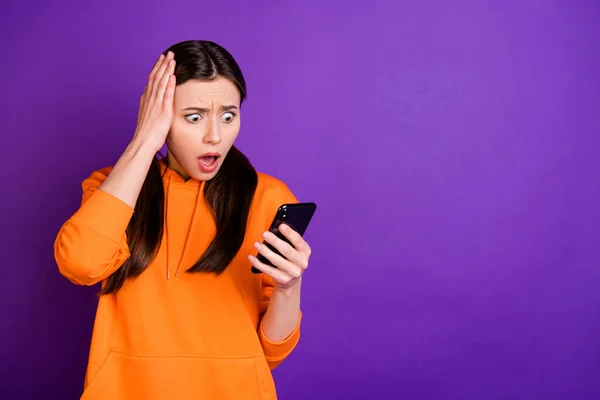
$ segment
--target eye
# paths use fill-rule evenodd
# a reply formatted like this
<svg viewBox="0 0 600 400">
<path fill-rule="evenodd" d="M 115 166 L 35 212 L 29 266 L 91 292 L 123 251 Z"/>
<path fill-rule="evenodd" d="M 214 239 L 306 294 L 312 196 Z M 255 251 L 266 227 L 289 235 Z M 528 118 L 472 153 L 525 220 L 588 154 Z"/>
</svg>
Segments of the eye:
<svg viewBox="0 0 600 400">
<path fill-rule="evenodd" d="M 193 123 L 197 123 L 200 119 L 201 118 L 200 114 L 196 113 L 192 114 L 190 114 L 185 116 L 185 117 L 189 122 Z"/>
<path fill-rule="evenodd" d="M 235 114 L 231 112 L 226 112 L 228 113 L 223 114 L 223 120 L 228 123 L 233 121 Z"/>
</svg>

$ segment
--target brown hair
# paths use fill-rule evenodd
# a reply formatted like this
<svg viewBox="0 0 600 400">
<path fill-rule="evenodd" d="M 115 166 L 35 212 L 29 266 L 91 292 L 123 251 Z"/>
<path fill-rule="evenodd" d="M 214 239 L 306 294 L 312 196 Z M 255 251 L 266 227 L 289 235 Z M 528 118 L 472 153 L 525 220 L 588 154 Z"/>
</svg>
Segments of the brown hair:
<svg viewBox="0 0 600 400">
<path fill-rule="evenodd" d="M 216 235 L 200 259 L 186 271 L 191 273 L 202 272 L 220 274 L 225 270 L 239 250 L 243 242 L 250 207 L 257 185 L 257 173 L 247 158 L 234 145 L 228 153 L 217 175 L 204 185 L 204 194 L 216 224 Z M 158 251 L 162 240 L 164 221 L 164 207 L 165 193 L 158 159 L 154 157 L 136 203 L 133 215 L 126 230 L 127 240 L 131 255 L 120 268 L 109 277 L 100 294 L 107 294 L 115 292 L 121 288 L 127 278 L 138 276 L 146 269 Z M 176 84 L 180 85 L 191 79 L 212 80 L 220 76 L 230 80 L 239 89 L 241 102 L 246 98 L 246 84 L 240 68 L 230 53 L 214 42 L 194 40 L 177 43 L 163 52 L 173 51 L 177 67 L 175 71 Z"/>
</svg>

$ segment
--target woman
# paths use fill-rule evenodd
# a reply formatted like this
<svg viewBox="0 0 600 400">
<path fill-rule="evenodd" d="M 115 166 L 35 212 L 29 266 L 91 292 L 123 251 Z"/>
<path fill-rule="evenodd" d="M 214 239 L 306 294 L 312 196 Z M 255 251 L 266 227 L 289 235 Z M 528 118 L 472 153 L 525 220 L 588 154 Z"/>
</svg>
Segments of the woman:
<svg viewBox="0 0 600 400">
<path fill-rule="evenodd" d="M 234 58 L 221 46 L 209 41 L 186 41 L 172 46 L 157 60 L 140 101 L 137 125 L 132 141 L 114 166 L 95 171 L 83 183 L 82 205 L 60 229 L 53 248 L 60 273 L 78 285 L 93 285 L 102 281 L 82 399 L 272 399 L 277 397 L 270 371 L 287 357 L 299 341 L 301 277 L 307 266 L 311 248 L 293 229 L 281 229 L 292 246 L 265 231 L 280 204 L 298 202 L 286 185 L 275 178 L 255 171 L 245 156 L 233 146 L 240 128 L 240 108 L 246 94 L 245 80 Z M 260 252 L 278 268 L 260 263 L 253 255 Z M 278 256 L 261 243 L 265 239 L 286 257 Z M 155 154 L 167 143 L 168 156 L 158 160 Z M 252 274 L 251 264 L 263 273 Z"/>
</svg>

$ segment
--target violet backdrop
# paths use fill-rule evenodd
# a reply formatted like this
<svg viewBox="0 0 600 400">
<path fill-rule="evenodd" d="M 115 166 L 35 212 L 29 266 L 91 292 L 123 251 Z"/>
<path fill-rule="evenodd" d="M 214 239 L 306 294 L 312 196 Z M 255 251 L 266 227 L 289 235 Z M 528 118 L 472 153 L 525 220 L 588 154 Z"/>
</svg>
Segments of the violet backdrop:
<svg viewBox="0 0 600 400">
<path fill-rule="evenodd" d="M 199 1 L 6 1 L 2 6 L 1 122 L 6 164 L 2 179 L 2 265 L 0 359 L 0 396 L 4 399 L 46 398 L 75 399 L 81 394 L 98 288 L 77 287 L 58 274 L 51 249 L 56 232 L 80 203 L 80 183 L 92 170 L 114 163 L 133 133 L 138 100 L 149 68 L 161 50 L 183 39 L 211 39 L 223 45 L 238 59 L 250 90 L 238 144 L 258 169 L 284 179 L 300 199 L 320 204 L 306 237 L 315 251 L 303 288 L 304 319 L 301 342 L 294 353 L 274 373 L 281 399 L 600 399 L 600 236 L 599 231 L 600 31 L 598 2 L 538 1 L 255 1 L 203 2 Z"/>
</svg>

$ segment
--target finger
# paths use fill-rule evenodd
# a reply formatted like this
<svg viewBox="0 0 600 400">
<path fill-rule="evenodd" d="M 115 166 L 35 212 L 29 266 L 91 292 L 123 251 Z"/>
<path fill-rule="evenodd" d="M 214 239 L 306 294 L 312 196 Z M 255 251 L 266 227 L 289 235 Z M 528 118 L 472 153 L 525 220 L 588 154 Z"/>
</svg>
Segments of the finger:
<svg viewBox="0 0 600 400">
<path fill-rule="evenodd" d="M 160 82 L 158 90 L 156 97 L 157 104 L 162 104 L 164 97 L 170 78 L 173 74 L 175 67 L 175 60 L 171 59 L 168 64 L 167 69 L 164 74 Z"/>
<path fill-rule="evenodd" d="M 290 283 L 293 279 L 291 276 L 280 270 L 276 268 L 267 265 L 261 262 L 255 257 L 250 255 L 248 258 L 252 265 L 264 273 L 272 277 L 276 281 L 281 284 L 286 285 Z"/>
<path fill-rule="evenodd" d="M 307 243 L 299 233 L 290 227 L 286 224 L 280 224 L 278 229 L 290 242 L 293 247 L 300 252 L 310 257 L 311 250 Z"/>
<path fill-rule="evenodd" d="M 173 53 L 169 52 L 161 64 L 159 68 L 155 74 L 152 81 L 152 87 L 151 94 L 152 98 L 156 98 L 156 95 L 161 82 L 167 68 L 169 64 L 172 59 Z"/>
<path fill-rule="evenodd" d="M 172 109 L 174 94 L 175 89 L 176 85 L 176 79 L 174 75 L 170 75 L 168 84 L 165 92 L 163 105 L 167 108 L 171 108 Z"/>
<path fill-rule="evenodd" d="M 267 246 L 258 242 L 255 242 L 254 247 L 268 260 L 278 269 L 286 273 L 294 278 L 300 277 L 303 271 L 300 267 L 296 266 L 293 262 L 289 261 L 277 254 L 273 251 Z"/>
<path fill-rule="evenodd" d="M 147 94 L 148 90 L 148 85 L 145 85 L 144 90 L 141 95 L 140 98 L 140 110 L 142 109 L 145 104 L 147 98 L 148 98 Z"/>
<path fill-rule="evenodd" d="M 164 54 L 161 54 L 159 58 L 154 65 L 149 75 L 148 82 L 145 92 L 151 92 L 154 80 L 154 78 L 159 68 L 163 63 L 165 56 Z"/>
<path fill-rule="evenodd" d="M 139 125 L 141 121 L 146 112 L 149 95 L 148 92 L 148 85 L 145 85 L 144 90 L 141 96 L 140 96 L 138 112 L 137 118 L 137 122 Z"/>
<path fill-rule="evenodd" d="M 290 244 L 280 238 L 276 235 L 271 232 L 267 231 L 262 234 L 265 241 L 274 247 L 284 258 L 293 263 L 296 263 L 302 260 L 302 255 Z"/>
<path fill-rule="evenodd" d="M 137 124 L 139 125 L 142 118 L 145 101 L 145 97 L 143 93 L 142 96 L 140 98 L 138 111 L 137 116 Z"/>
<path fill-rule="evenodd" d="M 171 53 L 169 52 L 163 61 L 154 75 L 149 92 L 152 99 L 155 99 L 157 94 L 159 90 L 160 84 L 165 73 L 171 60 Z"/>
</svg>

